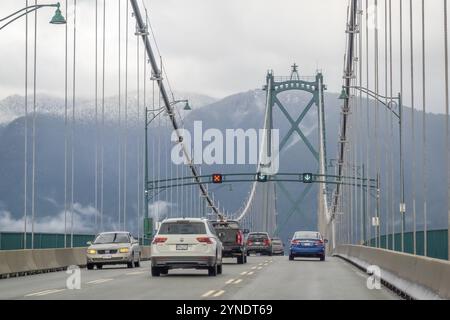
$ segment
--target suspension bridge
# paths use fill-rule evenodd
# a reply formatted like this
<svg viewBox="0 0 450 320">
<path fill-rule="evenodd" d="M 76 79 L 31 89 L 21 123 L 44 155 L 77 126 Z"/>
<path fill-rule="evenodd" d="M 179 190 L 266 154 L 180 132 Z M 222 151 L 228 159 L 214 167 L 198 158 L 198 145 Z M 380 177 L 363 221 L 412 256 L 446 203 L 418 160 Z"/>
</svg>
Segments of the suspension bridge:
<svg viewBox="0 0 450 320">
<path fill-rule="evenodd" d="M 314 76 L 303 76 L 296 62 L 287 70 L 268 70 L 259 94 L 264 104 L 255 112 L 259 131 L 257 163 L 227 170 L 230 166 L 217 166 L 218 148 L 209 148 L 210 164 L 205 159 L 205 151 L 196 152 L 186 134 L 198 116 L 209 127 L 211 119 L 199 116 L 194 98 L 180 96 L 172 85 L 151 23 L 153 12 L 145 2 L 136 0 L 94 1 L 91 8 L 93 38 L 79 38 L 81 1 L 68 0 L 52 5 L 26 0 L 23 9 L 13 14 L 1 13 L 0 37 L 4 37 L 13 22 L 24 26 L 24 79 L 21 140 L 20 155 L 21 176 L 15 177 L 17 185 L 3 192 L 20 212 L 15 212 L 20 229 L 6 231 L 0 224 L 0 276 L 0 299 L 69 299 L 84 298 L 121 299 L 343 299 L 450 298 L 450 238 L 448 234 L 450 222 L 450 153 L 448 47 L 448 0 L 433 2 L 407 0 L 342 0 L 342 6 L 347 6 L 347 20 L 342 22 L 345 45 L 341 93 L 328 93 L 326 72 L 318 70 Z M 129 229 L 141 243 L 149 259 L 148 245 L 162 219 L 184 216 L 239 221 L 244 229 L 267 232 L 289 244 L 292 231 L 301 228 L 291 223 L 301 217 L 311 229 L 319 230 L 328 241 L 327 252 L 330 257 L 324 264 L 308 260 L 291 263 L 284 257 L 255 257 L 246 265 L 225 265 L 223 277 L 204 282 L 195 271 L 150 280 L 148 263 L 133 273 L 126 269 L 108 269 L 82 273 L 82 290 L 70 290 L 65 287 L 66 274 L 62 272 L 42 273 L 49 270 L 58 271 L 73 265 L 83 266 L 84 246 L 97 232 Z M 65 90 L 56 116 L 61 120 L 62 134 L 52 150 L 61 162 L 53 169 L 43 160 L 42 134 L 47 124 L 41 118 L 39 71 L 39 30 L 43 11 L 56 9 L 56 14 L 49 20 L 63 37 L 64 64 L 58 76 Z M 63 200 L 59 216 L 64 229 L 57 234 L 47 231 L 42 178 Z M 78 49 L 89 41 L 88 50 L 92 55 L 92 79 L 81 79 L 77 66 L 85 58 Z M 89 104 L 78 96 L 78 85 L 90 82 L 94 98 Z M 331 106 L 339 104 L 338 131 L 330 123 Z M 383 281 L 383 286 L 375 289 L 367 285 L 367 273 Z M 64 180 L 61 185 L 44 178 L 52 169 Z M 239 190 L 232 197 L 223 196 L 225 188 Z M 190 292 L 174 289 L 181 280 Z M 430 110 L 439 110 L 439 117 L 430 119 Z M 242 130 L 245 142 L 253 139 L 247 131 Z M 182 161 L 173 164 L 173 149 Z M 429 50 L 429 43 L 438 43 L 439 50 Z M 83 149 L 90 157 L 80 159 L 79 152 Z M 112 86 L 117 94 L 113 97 L 106 96 Z M 2 177 L 9 177 L 7 170 L 1 170 Z M 244 158 L 251 157 L 244 149 Z"/>
</svg>

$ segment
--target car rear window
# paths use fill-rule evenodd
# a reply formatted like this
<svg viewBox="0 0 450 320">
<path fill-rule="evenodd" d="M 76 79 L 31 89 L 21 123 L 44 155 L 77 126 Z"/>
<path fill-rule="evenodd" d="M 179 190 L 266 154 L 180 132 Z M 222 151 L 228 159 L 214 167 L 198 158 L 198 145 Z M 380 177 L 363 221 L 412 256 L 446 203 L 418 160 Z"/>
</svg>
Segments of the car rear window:
<svg viewBox="0 0 450 320">
<path fill-rule="evenodd" d="M 281 240 L 273 240 L 272 243 L 278 245 L 282 244 Z"/>
<path fill-rule="evenodd" d="M 319 232 L 297 232 L 294 234 L 294 238 L 297 239 L 320 239 L 321 237 Z"/>
<path fill-rule="evenodd" d="M 219 229 L 239 229 L 240 227 L 238 223 L 236 222 L 212 222 L 214 228 Z"/>
<path fill-rule="evenodd" d="M 249 234 L 248 239 L 257 241 L 261 240 L 262 241 L 266 239 L 268 239 L 268 238 L 267 234 L 259 233 L 252 233 L 254 234 Z"/>
<path fill-rule="evenodd" d="M 178 234 L 206 234 L 206 229 L 204 223 L 198 222 L 181 221 L 179 222 L 170 222 L 162 223 L 161 228 L 160 226 L 159 234 L 165 235 Z"/>
</svg>

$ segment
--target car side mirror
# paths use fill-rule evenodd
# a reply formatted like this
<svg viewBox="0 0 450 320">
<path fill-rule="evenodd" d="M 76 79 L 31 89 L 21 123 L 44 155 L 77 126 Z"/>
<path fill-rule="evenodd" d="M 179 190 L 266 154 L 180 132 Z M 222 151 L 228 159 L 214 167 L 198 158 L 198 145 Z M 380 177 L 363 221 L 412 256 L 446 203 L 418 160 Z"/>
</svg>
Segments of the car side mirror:
<svg viewBox="0 0 450 320">
<path fill-rule="evenodd" d="M 244 229 L 243 232 L 245 234 L 249 234 L 250 232 L 250 230 L 248 229 Z"/>
<path fill-rule="evenodd" d="M 86 245 L 87 244 L 89 246 L 93 245 L 92 244 L 92 242 L 91 241 L 87 241 Z"/>
<path fill-rule="evenodd" d="M 329 242 L 328 239 L 324 239 L 324 243 L 328 243 Z"/>
</svg>

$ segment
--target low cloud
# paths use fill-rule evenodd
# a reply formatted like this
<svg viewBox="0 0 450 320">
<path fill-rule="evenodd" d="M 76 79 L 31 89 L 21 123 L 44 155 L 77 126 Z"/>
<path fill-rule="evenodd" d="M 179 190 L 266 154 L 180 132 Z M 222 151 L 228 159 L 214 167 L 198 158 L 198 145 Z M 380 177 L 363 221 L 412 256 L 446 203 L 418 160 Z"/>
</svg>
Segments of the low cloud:
<svg viewBox="0 0 450 320">
<path fill-rule="evenodd" d="M 160 200 L 149 204 L 149 215 L 155 219 L 161 220 L 169 216 L 169 210 L 173 207 L 172 203 Z"/>
<path fill-rule="evenodd" d="M 37 217 L 35 221 L 34 228 L 35 232 L 58 233 L 64 233 L 65 225 L 67 226 L 67 232 L 71 232 L 71 225 L 72 217 L 70 208 L 65 212 L 63 211 L 54 216 Z M 76 233 L 95 233 L 95 215 L 99 213 L 93 206 L 84 206 L 75 202 L 73 210 L 73 231 Z M 10 212 L 2 210 L 4 211 L 0 211 L 0 231 L 19 232 L 23 232 L 25 223 L 24 222 L 24 218 L 16 219 L 12 216 Z M 27 231 L 30 232 L 32 228 L 31 217 L 28 215 L 27 222 Z"/>
</svg>

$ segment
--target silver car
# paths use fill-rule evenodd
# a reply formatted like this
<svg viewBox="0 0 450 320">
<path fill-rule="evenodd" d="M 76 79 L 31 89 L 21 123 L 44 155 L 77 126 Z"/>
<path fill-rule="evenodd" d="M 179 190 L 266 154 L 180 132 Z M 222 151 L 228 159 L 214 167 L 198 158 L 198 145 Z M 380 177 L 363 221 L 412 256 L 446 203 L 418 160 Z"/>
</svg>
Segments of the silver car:
<svg viewBox="0 0 450 320">
<path fill-rule="evenodd" d="M 137 240 L 128 232 L 104 232 L 97 235 L 93 243 L 88 241 L 89 246 L 86 253 L 87 261 L 87 269 L 92 270 L 96 266 L 99 270 L 105 265 L 109 265 L 126 264 L 128 268 L 140 267 L 141 249 Z"/>
<path fill-rule="evenodd" d="M 272 238 L 272 251 L 273 255 L 284 255 L 284 244 L 280 238 Z"/>
</svg>

